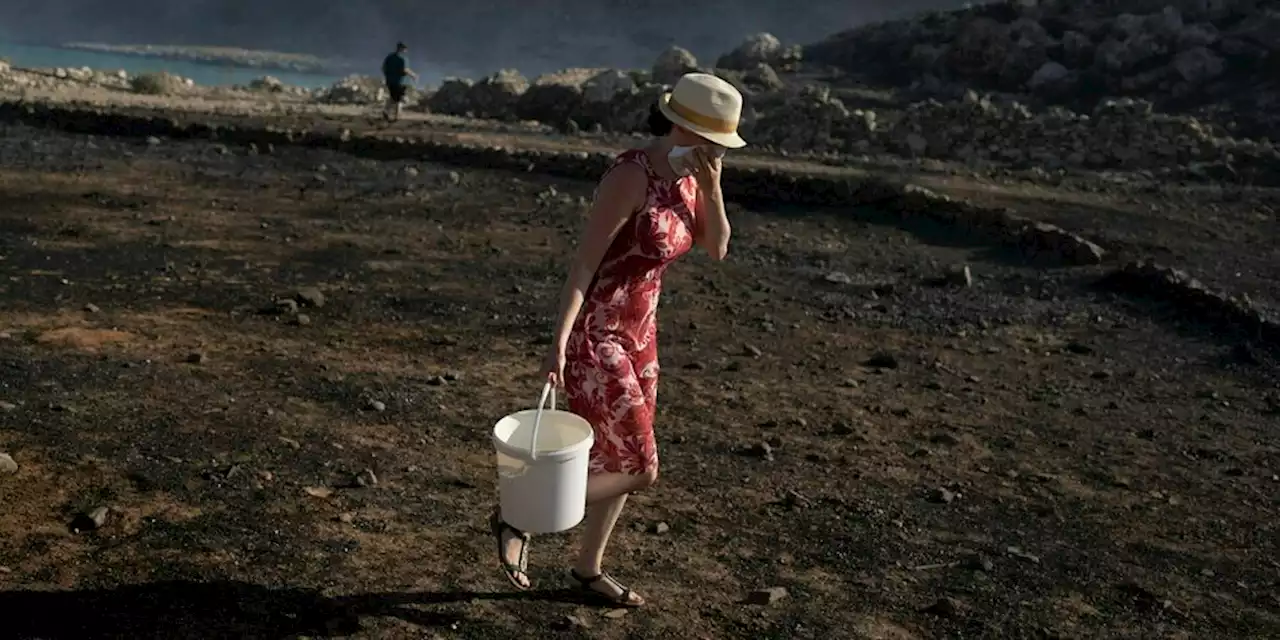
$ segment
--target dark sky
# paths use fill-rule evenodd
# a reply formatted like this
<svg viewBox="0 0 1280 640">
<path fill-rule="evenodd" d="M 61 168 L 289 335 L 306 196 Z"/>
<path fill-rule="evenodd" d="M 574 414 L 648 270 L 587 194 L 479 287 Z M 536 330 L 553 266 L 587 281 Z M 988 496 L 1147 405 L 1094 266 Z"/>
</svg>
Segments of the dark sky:
<svg viewBox="0 0 1280 640">
<path fill-rule="evenodd" d="M 509 66 L 532 72 L 567 66 L 648 66 L 656 52 L 675 42 L 705 57 L 721 53 L 750 33 L 768 30 L 788 42 L 804 43 L 865 22 L 901 16 L 928 8 L 960 6 L 960 0 L 341 0 L 0 0 L 0 38 L 28 42 L 88 41 L 136 44 L 219 44 L 359 58 L 381 55 L 398 38 L 410 42 L 417 65 L 434 59 L 445 65 L 483 71 Z"/>
</svg>

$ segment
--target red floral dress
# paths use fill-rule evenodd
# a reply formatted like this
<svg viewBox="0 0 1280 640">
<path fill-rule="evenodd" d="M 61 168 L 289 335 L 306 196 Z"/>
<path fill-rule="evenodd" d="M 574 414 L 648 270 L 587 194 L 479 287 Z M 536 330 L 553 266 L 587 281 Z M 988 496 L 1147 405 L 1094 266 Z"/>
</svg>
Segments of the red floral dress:
<svg viewBox="0 0 1280 640">
<path fill-rule="evenodd" d="M 661 288 L 661 277 L 670 263 L 693 248 L 697 187 L 692 176 L 669 180 L 658 177 L 643 149 L 621 153 L 610 169 L 630 162 L 643 167 L 648 177 L 646 204 L 620 230 L 602 260 L 567 342 L 564 385 L 570 410 L 591 422 L 595 437 L 590 457 L 590 473 L 642 474 L 658 465 L 654 426 L 658 373 L 656 312 Z"/>
</svg>

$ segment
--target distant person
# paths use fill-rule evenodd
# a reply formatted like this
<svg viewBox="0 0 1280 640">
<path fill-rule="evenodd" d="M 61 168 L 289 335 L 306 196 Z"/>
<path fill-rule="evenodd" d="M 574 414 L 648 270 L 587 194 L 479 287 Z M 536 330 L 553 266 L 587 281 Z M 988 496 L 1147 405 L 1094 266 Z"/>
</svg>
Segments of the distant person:
<svg viewBox="0 0 1280 640">
<path fill-rule="evenodd" d="M 595 437 L 590 456 L 584 529 L 580 550 L 569 574 L 586 592 L 608 606 L 637 607 L 646 602 L 638 594 L 606 573 L 603 564 L 605 549 L 629 494 L 652 487 L 659 476 L 654 424 L 659 371 L 656 315 L 662 276 L 671 263 L 697 245 L 717 260 L 725 258 L 731 230 L 721 185 L 721 159 L 727 150 L 747 145 L 737 132 L 743 100 L 741 95 L 730 83 L 709 74 L 685 74 L 654 106 L 648 125 L 654 138 L 648 145 L 621 153 L 601 179 L 585 231 L 561 294 L 559 308 L 542 374 L 566 390 L 570 410 L 591 422 Z M 530 589 L 527 563 L 529 536 L 503 522 L 499 508 L 490 518 L 505 576 L 519 589 Z"/>
<path fill-rule="evenodd" d="M 384 118 L 389 121 L 399 120 L 401 105 L 411 80 L 416 80 L 419 76 L 409 68 L 406 55 L 408 48 L 406 44 L 401 42 L 396 44 L 396 50 L 385 58 L 382 67 L 386 85 L 390 96 L 384 109 Z"/>
</svg>

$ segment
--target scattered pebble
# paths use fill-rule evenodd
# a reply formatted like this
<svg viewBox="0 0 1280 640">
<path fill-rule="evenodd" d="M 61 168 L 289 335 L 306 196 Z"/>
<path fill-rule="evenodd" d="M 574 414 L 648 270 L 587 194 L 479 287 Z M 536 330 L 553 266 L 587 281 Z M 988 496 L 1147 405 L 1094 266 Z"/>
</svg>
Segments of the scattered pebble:
<svg viewBox="0 0 1280 640">
<path fill-rule="evenodd" d="M 763 606 L 775 604 L 788 597 L 788 592 L 786 587 L 774 587 L 759 589 L 753 591 L 749 593 L 746 599 L 746 604 Z"/>
<path fill-rule="evenodd" d="M 768 442 L 762 442 L 754 445 L 745 450 L 746 455 L 763 459 L 767 461 L 773 461 L 775 458 L 773 448 Z"/>
<path fill-rule="evenodd" d="M 378 412 L 383 412 L 387 410 L 387 406 L 384 402 L 377 400 L 370 400 L 367 404 L 367 408 L 373 411 Z"/>
<path fill-rule="evenodd" d="M 326 303 L 326 299 L 323 293 L 319 289 L 311 287 L 301 289 L 296 293 L 294 298 L 298 304 L 306 307 L 317 308 L 323 308 Z"/>
<path fill-rule="evenodd" d="M 651 526 L 650 531 L 657 535 L 664 535 L 670 531 L 670 525 L 665 522 L 657 522 Z"/>
<path fill-rule="evenodd" d="M 949 618 L 957 615 L 961 612 L 962 604 L 958 601 L 949 597 L 943 597 L 932 604 L 922 609 L 922 612 L 941 617 Z"/>
<path fill-rule="evenodd" d="M 949 504 L 958 499 L 959 495 L 955 492 L 945 488 L 936 488 L 930 491 L 928 498 L 930 502 L 941 504 Z"/>
<path fill-rule="evenodd" d="M 84 306 L 84 310 L 89 313 L 98 313 L 102 310 L 98 306 L 92 303 L 88 303 Z"/>
<path fill-rule="evenodd" d="M 6 475 L 18 473 L 19 468 L 15 460 L 8 453 L 0 453 L 0 475 Z"/>
<path fill-rule="evenodd" d="M 945 277 L 947 284 L 959 287 L 971 287 L 973 284 L 973 278 L 969 265 L 958 265 L 949 269 Z"/>
<path fill-rule="evenodd" d="M 70 528 L 73 533 L 83 533 L 96 530 L 102 528 L 106 524 L 110 509 L 105 507 L 98 507 L 87 513 L 77 515 L 70 524 Z"/>
<path fill-rule="evenodd" d="M 378 478 L 372 469 L 368 469 L 366 468 L 356 475 L 355 482 L 357 486 L 366 488 L 373 487 L 378 485 Z"/>
<path fill-rule="evenodd" d="M 316 498 L 325 499 L 331 497 L 333 493 L 332 489 L 324 487 L 308 487 L 303 490 L 308 495 Z"/>
<path fill-rule="evenodd" d="M 1073 341 L 1066 344 L 1066 350 L 1070 353 L 1081 355 L 1086 355 L 1091 354 L 1094 352 L 1093 348 L 1080 342 Z"/>
<path fill-rule="evenodd" d="M 281 299 L 275 301 L 272 311 L 277 314 L 288 315 L 296 314 L 298 312 L 299 306 L 297 301 L 292 299 Z"/>
<path fill-rule="evenodd" d="M 862 364 L 867 367 L 882 369 L 896 369 L 900 366 L 897 359 L 894 355 L 887 353 L 879 353 L 874 355 Z"/>
</svg>

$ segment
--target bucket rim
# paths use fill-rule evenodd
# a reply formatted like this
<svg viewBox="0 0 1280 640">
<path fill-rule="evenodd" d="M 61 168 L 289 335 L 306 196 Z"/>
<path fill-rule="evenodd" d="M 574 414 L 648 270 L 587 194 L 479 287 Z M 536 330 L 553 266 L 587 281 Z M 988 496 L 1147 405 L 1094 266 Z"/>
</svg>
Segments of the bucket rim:
<svg viewBox="0 0 1280 640">
<path fill-rule="evenodd" d="M 585 438 L 574 444 L 556 450 L 541 450 L 536 453 L 536 457 L 531 457 L 527 447 L 515 447 L 498 436 L 498 428 L 507 420 L 519 420 L 519 416 L 538 413 L 536 409 L 527 409 L 509 414 L 498 420 L 490 429 L 490 438 L 497 450 L 507 456 L 534 463 L 543 460 L 563 461 L 591 448 L 594 444 L 594 429 L 586 419 L 572 412 L 559 410 L 543 410 L 544 421 L 547 417 L 569 418 L 585 434 Z"/>
</svg>

